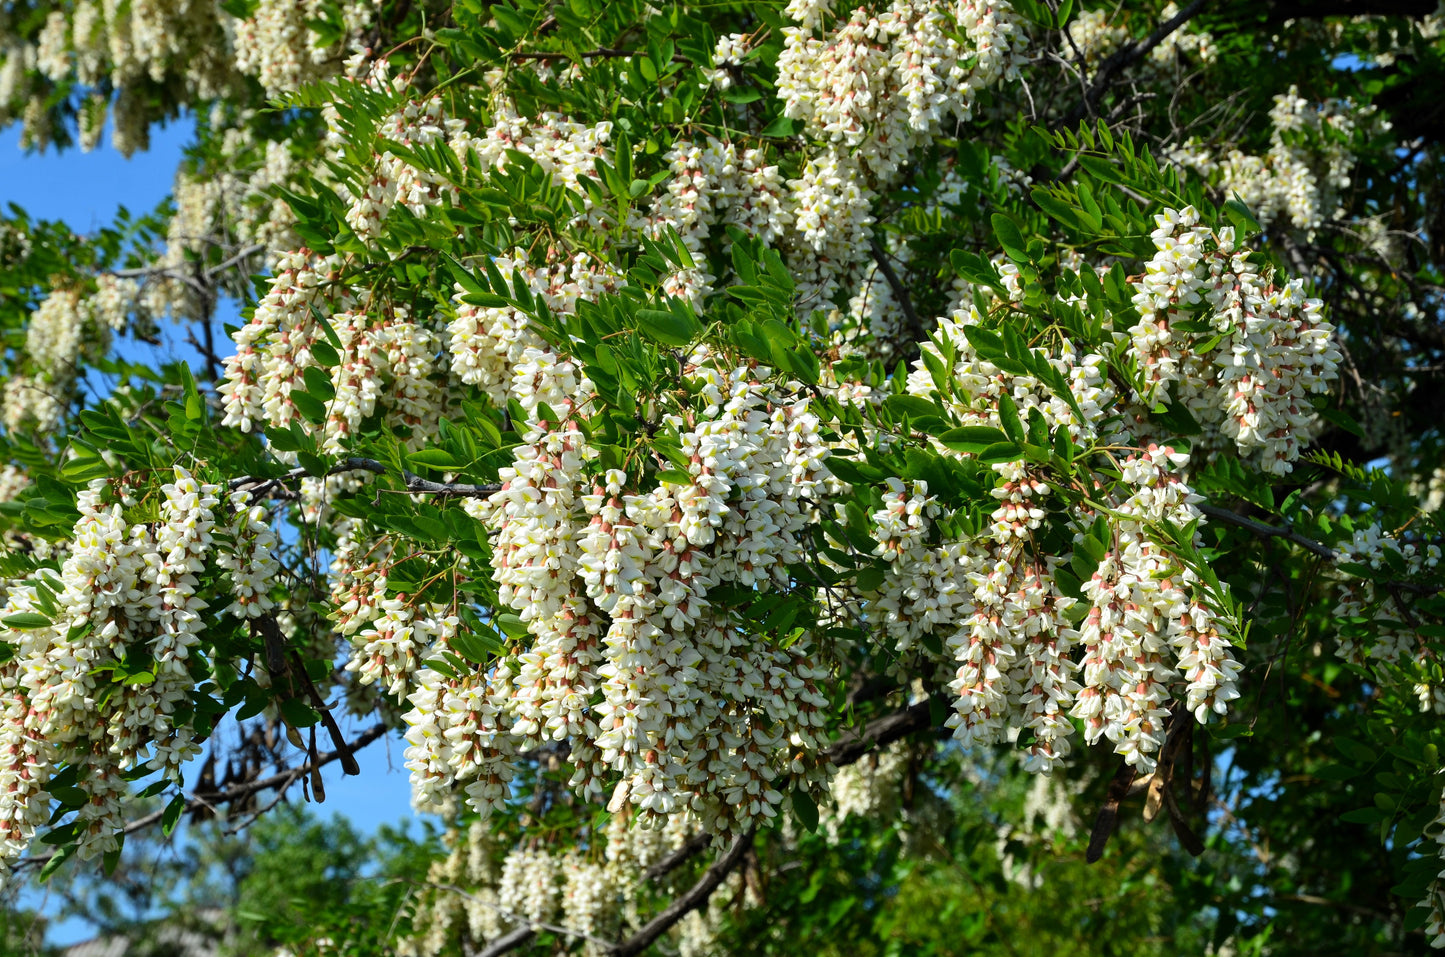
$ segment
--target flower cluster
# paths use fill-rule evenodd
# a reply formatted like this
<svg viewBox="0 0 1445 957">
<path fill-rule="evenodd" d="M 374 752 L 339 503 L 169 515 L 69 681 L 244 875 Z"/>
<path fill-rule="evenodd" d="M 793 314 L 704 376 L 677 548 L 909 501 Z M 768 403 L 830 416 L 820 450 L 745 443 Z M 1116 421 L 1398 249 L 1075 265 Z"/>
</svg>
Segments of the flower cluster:
<svg viewBox="0 0 1445 957">
<path fill-rule="evenodd" d="M 257 78 L 269 96 L 295 91 L 305 83 L 324 78 L 337 72 L 343 57 L 343 40 L 357 41 L 370 24 L 375 11 L 373 4 L 366 2 L 324 3 L 319 0 L 296 2 L 289 0 L 260 0 L 250 18 L 237 25 L 235 31 L 235 65 L 239 71 Z M 321 25 L 334 27 L 335 35 L 327 39 L 316 29 Z M 341 23 L 327 22 L 328 14 L 333 17 L 339 14 Z"/>
<path fill-rule="evenodd" d="M 20 116 L 25 124 L 24 139 L 40 148 L 53 137 L 52 118 L 46 99 L 57 85 L 76 81 L 93 92 L 82 116 L 81 141 L 84 146 L 96 145 L 110 99 L 97 91 L 108 87 L 116 92 L 112 114 L 114 145 L 125 155 L 146 147 L 153 106 L 147 99 L 156 84 L 171 84 L 192 99 L 210 99 L 228 90 L 238 79 L 222 19 L 231 19 L 214 6 L 185 0 L 150 0 L 128 4 L 109 0 L 82 0 L 69 9 L 52 11 L 36 38 L 7 44 L 0 72 L 0 122 Z"/>
<path fill-rule="evenodd" d="M 1431 946 L 1438 949 L 1445 948 L 1445 790 L 1440 796 L 1440 811 L 1430 825 L 1434 830 L 1433 839 L 1436 845 L 1436 852 L 1442 863 L 1442 870 L 1435 880 L 1430 883 L 1425 900 L 1421 901 L 1419 906 L 1429 909 L 1429 916 L 1424 927 L 1425 934 L 1430 941 Z"/>
<path fill-rule="evenodd" d="M 76 287 L 55 289 L 35 308 L 26 331 L 24 354 L 30 362 L 27 371 L 9 377 L 0 396 L 0 419 L 10 433 L 30 429 L 42 433 L 55 429 L 73 400 L 81 365 L 95 361 L 106 353 L 112 333 L 125 330 L 138 307 L 139 287 L 135 280 L 103 274 L 97 278 L 95 291 L 87 293 Z"/>
<path fill-rule="evenodd" d="M 1337 635 L 1336 654 L 1357 665 L 1381 664 L 1389 667 L 1420 668 L 1438 660 L 1428 643 L 1420 638 L 1411 613 L 1401 602 L 1399 593 L 1366 577 L 1351 577 L 1338 583 L 1338 599 L 1331 612 L 1337 621 L 1348 622 Z M 1395 567 L 1393 574 L 1416 576 L 1436 567 L 1442 558 L 1440 546 L 1401 541 L 1374 524 L 1353 529 L 1351 540 L 1336 551 L 1339 562 L 1365 565 L 1380 571 Z M 1414 688 L 1422 710 L 1445 714 L 1445 686 L 1421 676 Z"/>
<path fill-rule="evenodd" d="M 1079 11 L 1065 29 L 1068 41 L 1067 51 L 1082 59 L 1084 65 L 1091 74 L 1130 39 L 1130 31 L 1118 15 L 1121 8 L 1111 10 L 1101 8 Z M 1176 65 L 1180 59 L 1207 64 L 1214 60 L 1216 52 L 1212 35 L 1187 23 L 1173 31 L 1151 50 L 1140 71 L 1144 80 L 1174 78 Z M 1148 19 L 1150 30 L 1160 23 L 1169 23 L 1179 12 L 1178 5 L 1172 1 Z"/>
<path fill-rule="evenodd" d="M 529 328 L 528 316 L 513 307 L 481 307 L 468 304 L 464 292 L 459 288 L 456 297 L 456 317 L 447 326 L 451 373 L 460 383 L 480 389 L 497 407 L 504 407 L 513 394 L 512 383 L 514 371 L 523 363 L 524 357 L 541 355 L 545 343 Z M 626 281 L 605 265 L 582 253 L 546 269 L 529 266 L 525 254 L 519 250 L 512 256 L 498 256 L 492 261 L 504 279 L 511 284 L 519 274 L 532 293 L 541 299 L 554 314 L 571 315 L 578 301 L 595 300 L 598 296 L 616 291 Z"/>
<path fill-rule="evenodd" d="M 928 657 L 922 638 L 933 634 L 946 647 L 955 712 L 948 722 L 962 742 L 986 744 L 1017 737 L 1028 742 L 1026 767 L 1050 771 L 1070 750 L 1074 717 L 1083 723 L 1088 744 L 1106 738 L 1131 765 L 1151 769 L 1176 700 L 1201 723 L 1237 697 L 1238 665 L 1217 617 L 1221 598 L 1182 562 L 1160 528 L 1187 528 L 1202 520 L 1188 482 L 1188 455 L 1149 442 L 1148 423 L 1110 415 L 1118 400 L 1102 354 L 1080 355 L 1069 341 L 1031 350 L 1058 374 L 1049 383 L 1015 368 L 1008 372 L 978 355 L 969 333 L 984 297 L 963 296 L 965 302 L 939 327 L 907 382 L 908 393 L 937 402 L 963 424 L 1004 430 L 1001 409 L 1007 397 L 1021 420 L 1038 418 L 1081 448 L 1099 444 L 1136 449 L 1121 459 L 1118 476 L 1093 480 L 1108 520 L 1094 506 L 1064 505 L 1041 467 L 1008 461 L 991 465 L 995 511 L 973 524 L 950 515 L 924 483 L 890 479 L 871 518 L 876 555 L 887 564 L 881 584 L 863 597 L 855 613 L 877 624 L 900 654 Z M 1290 297 L 1263 285 L 1231 247 L 1218 254 L 1230 278 L 1211 281 L 1204 265 L 1220 242 L 1187 211 L 1160 216 L 1159 254 L 1140 286 L 1159 289 L 1135 299 L 1146 319 L 1119 344 L 1158 382 L 1182 380 L 1191 363 L 1211 376 L 1214 401 L 1229 409 L 1219 392 L 1244 393 L 1249 369 L 1268 368 L 1269 387 L 1253 397 L 1268 413 L 1324 386 L 1336 360 L 1328 329 L 1305 304 L 1290 313 Z M 1200 358 L 1188 336 L 1168 341 L 1169 311 L 1212 296 L 1230 325 L 1215 332 L 1220 352 Z M 1041 556 L 1033 544 L 1046 521 L 1063 517 L 1075 532 L 1074 555 Z M 1260 419 L 1241 416 L 1238 429 L 1219 428 L 1246 454 Z M 1060 575 L 1082 578 L 1078 592 L 1063 591 Z M 1017 274 L 1004 274 L 1005 290 L 1018 297 Z M 1294 457 L 1297 443 L 1266 463 Z M 938 443 L 940 454 L 969 457 Z"/>
<path fill-rule="evenodd" d="M 56 134 L 49 96 L 75 82 L 86 92 L 78 117 L 81 148 L 95 148 L 109 113 L 114 145 L 124 155 L 148 148 L 150 123 L 166 117 L 166 105 L 153 94 L 161 85 L 191 103 L 216 99 L 255 77 L 270 96 L 293 91 L 303 84 L 341 72 L 347 51 L 358 47 L 377 10 L 370 0 L 336 3 L 260 0 L 249 18 L 239 21 L 217 5 L 189 0 L 147 0 L 127 3 L 116 0 L 81 0 L 68 8 L 52 10 L 32 40 L 18 35 L 0 49 L 0 123 L 22 118 L 24 142 L 42 149 Z"/>
<path fill-rule="evenodd" d="M 1217 448 L 1226 440 L 1269 473 L 1286 474 L 1321 424 L 1309 396 L 1327 393 L 1341 358 L 1332 336 L 1333 326 L 1322 318 L 1322 302 L 1305 296 L 1300 279 L 1280 287 L 1261 275 L 1244 250 L 1235 249 L 1233 229 L 1200 227 L 1195 209 L 1161 212 L 1152 236 L 1158 251 L 1135 286 L 1134 302 L 1142 319 L 1128 330 L 1130 356 L 1138 363 L 1144 385 L 1143 402 L 1152 405 L 1173 389 L 1205 430 L 1204 444 Z M 1198 317 L 1208 324 L 1204 331 L 1189 331 Z"/>
<path fill-rule="evenodd" d="M 332 280 L 335 263 L 313 259 L 303 250 L 285 257 L 268 293 L 257 306 L 249 322 L 234 335 L 238 351 L 226 361 L 226 376 L 220 387 L 226 414 L 223 422 L 249 432 L 260 427 L 284 428 L 297 421 L 316 431 L 324 451 L 339 452 L 362 420 L 381 409 L 392 426 L 409 431 L 418 445 L 444 410 L 443 384 L 436 380 L 439 339 L 429 326 L 412 321 L 404 305 L 371 305 L 367 291 L 350 289 Z M 305 373 L 310 368 L 322 369 L 334 396 L 327 402 L 324 421 L 314 427 L 299 413 L 291 393 L 306 390 Z M 328 341 L 328 331 L 335 338 L 342 361 L 327 369 L 311 353 L 314 343 Z M 324 309 L 331 329 L 322 328 L 313 309 Z M 392 384 L 384 398 L 378 387 L 382 376 Z"/>
<path fill-rule="evenodd" d="M 831 844 L 840 840 L 840 827 L 850 816 L 865 820 L 889 819 L 901 793 L 903 780 L 912 761 L 906 745 L 896 744 L 837 771 L 831 783 L 833 806 L 820 815 L 820 826 Z"/>
<path fill-rule="evenodd" d="M 657 237 L 666 227 L 676 230 L 697 263 L 706 263 L 704 244 L 715 226 L 734 226 L 770 244 L 778 242 L 795 222 L 796 213 L 791 207 L 784 182 L 776 165 L 767 165 L 762 149 L 740 149 L 710 137 L 703 146 L 681 138 L 667 155 L 672 175 L 650 214 L 653 222 L 650 231 Z M 700 265 L 680 270 L 665 282 L 666 291 L 700 308 L 715 278 Z"/>
<path fill-rule="evenodd" d="M 875 190 L 892 184 L 912 152 L 929 144 L 947 119 L 968 120 L 978 91 L 1001 80 L 1016 68 L 1017 27 L 1008 3 L 959 0 L 952 2 L 898 0 L 877 13 L 860 6 L 827 28 L 827 6 L 793 2 L 787 14 L 800 25 L 784 27 L 784 48 L 778 60 L 778 90 L 788 116 L 802 121 L 805 134 L 814 142 L 798 178 L 789 182 L 796 238 L 785 244 L 805 312 L 822 306 L 842 284 L 856 285 L 859 276 L 849 276 L 867 259 Z"/>
<path fill-rule="evenodd" d="M 176 210 L 168 225 L 164 250 L 157 258 L 139 297 L 148 317 L 169 316 L 178 319 L 205 319 L 213 304 L 189 279 L 196 263 L 212 256 L 215 237 L 227 237 L 227 254 L 244 263 L 261 263 L 279 272 L 279 258 L 297 245 L 292 226 L 295 218 L 286 202 L 274 194 L 277 187 L 292 185 L 299 168 L 285 142 L 258 139 L 254 131 L 256 119 L 252 111 L 229 117 L 217 107 L 210 117 L 218 158 L 203 168 L 182 167 L 176 174 L 173 193 Z M 250 294 L 252 287 L 244 269 L 222 271 L 219 278 L 221 290 L 240 299 Z"/>
<path fill-rule="evenodd" d="M 1389 125 L 1375 117 L 1373 108 L 1345 99 L 1313 104 L 1305 100 L 1293 86 L 1285 93 L 1274 96 L 1270 148 L 1263 154 L 1251 154 L 1235 148 L 1224 152 L 1208 149 L 1193 139 L 1169 156 L 1177 164 L 1194 170 L 1217 185 L 1226 196 L 1240 196 L 1262 223 L 1281 222 L 1311 234 L 1328 218 L 1334 217 L 1339 195 L 1349 186 L 1356 159 L 1357 140 L 1366 132 L 1387 129 Z"/>
<path fill-rule="evenodd" d="M 362 238 L 374 238 L 380 234 L 383 221 L 394 207 L 399 205 L 418 217 L 428 208 L 454 199 L 455 187 L 445 182 L 436 174 L 424 171 L 399 158 L 384 147 L 387 141 L 406 147 L 418 147 L 446 141 L 449 132 L 439 96 L 423 99 L 408 99 L 381 123 L 378 133 L 382 144 L 358 191 L 344 184 L 339 191 L 350 204 L 346 217 L 347 224 Z M 380 85 L 386 83 L 385 72 L 378 67 L 369 81 Z M 404 81 L 398 79 L 395 85 L 404 89 Z M 328 118 L 335 124 L 334 108 Z"/>
<path fill-rule="evenodd" d="M 530 842 L 507 847 L 487 823 L 475 820 L 465 827 L 452 827 L 444 837 L 450 853 L 432 865 L 418 918 L 419 933 L 399 941 L 398 953 L 406 957 L 431 957 L 444 952 L 462 929 L 476 942 L 490 942 L 531 921 L 560 926 L 583 940 L 582 953 L 601 953 L 597 940 L 614 940 L 641 927 L 647 919 L 639 904 L 648 881 L 646 871 L 683 846 L 697 833 L 680 815 L 659 828 L 643 828 L 627 815 L 614 815 L 603 830 L 586 834 L 587 850 Z M 697 947 L 697 929 L 682 925 L 673 937 L 682 948 Z"/>
<path fill-rule="evenodd" d="M 194 686 L 189 663 L 199 644 L 207 604 L 200 596 L 200 577 L 216 555 L 218 486 L 202 484 L 178 466 L 172 482 L 161 486 L 153 503 L 157 521 L 134 521 L 128 516 L 141 505 L 128 488 L 97 480 L 81 493 L 70 548 L 58 574 L 46 573 L 9 589 L 3 612 L 16 655 L 0 668 L 0 683 L 5 695 L 7 745 L 0 757 L 0 830 L 5 833 L 4 860 L 9 863 L 23 853 L 38 824 L 49 816 L 48 780 L 64 765 L 77 772 L 75 783 L 89 798 L 74 820 L 82 859 L 97 856 L 116 847 L 130 771 L 145 768 L 179 782 L 182 764 L 199 751 L 189 719 L 179 719 L 178 711 L 189 711 Z M 243 564 L 230 563 L 234 603 L 228 612 L 247 618 L 260 599 L 246 573 L 267 573 L 275 566 L 269 552 L 275 540 L 243 496 L 233 500 L 239 516 L 230 524 L 247 543 Z M 15 615 L 34 620 L 35 627 L 15 628 Z"/>
<path fill-rule="evenodd" d="M 352 303 L 350 291 L 339 287 L 333 277 L 338 265 L 334 262 L 316 261 L 303 249 L 281 258 L 269 292 L 258 302 L 249 321 L 233 336 L 237 351 L 225 361 L 225 378 L 219 388 L 226 409 L 223 424 L 249 432 L 268 425 L 283 428 L 299 417 L 289 394 L 300 382 L 304 369 L 314 364 L 309 346 L 323 337 L 312 310 L 324 308 L 326 313 L 339 311 Z"/>
<path fill-rule="evenodd" d="M 569 361 L 535 349 L 514 372 L 513 387 L 534 415 L 544 401 L 563 421 L 534 421 L 503 477 L 503 491 L 470 508 L 493 532 L 493 567 L 502 602 L 517 610 L 533 642 L 485 674 L 449 679 L 424 669 L 412 698 L 408 756 L 419 798 L 428 805 L 452 781 L 465 785 L 474 807 L 484 812 L 506 799 L 507 756 L 531 742 L 570 740 L 574 787 L 591 799 L 610 790 L 613 809 L 634 805 L 657 817 L 690 810 L 716 834 L 777 813 L 783 777 L 814 777 L 825 670 L 811 658 L 805 639 L 785 650 L 752 641 L 724 609 L 713 608 L 706 595 L 716 585 L 786 588 L 785 566 L 800 559 L 810 497 L 823 475 L 824 448 L 806 401 L 779 401 L 765 384 L 766 370 L 722 367 L 701 351 L 688 372 L 701 407 L 667 420 L 692 464 L 689 480 L 662 480 L 650 492 L 623 492 L 628 475 L 612 470 L 595 484 L 583 470 L 596 454 L 570 417 L 591 388 Z"/>
</svg>

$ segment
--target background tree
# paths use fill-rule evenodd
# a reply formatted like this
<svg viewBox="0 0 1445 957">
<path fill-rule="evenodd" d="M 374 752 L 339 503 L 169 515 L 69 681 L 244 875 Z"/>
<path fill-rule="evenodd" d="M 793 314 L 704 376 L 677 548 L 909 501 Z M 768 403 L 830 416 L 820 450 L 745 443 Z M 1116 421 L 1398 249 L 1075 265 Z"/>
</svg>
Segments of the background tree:
<svg viewBox="0 0 1445 957">
<path fill-rule="evenodd" d="M 245 939 L 324 951 L 497 954 L 528 947 L 632 955 L 659 943 L 695 954 L 733 946 L 957 950 L 1061 947 L 1328 952 L 1413 951 L 1445 937 L 1441 874 L 1440 443 L 1432 384 L 1441 367 L 1439 13 L 1432 2 L 1206 3 L 1087 8 L 1038 2 L 742 3 L 85 3 L 5 7 L 0 106 L 35 146 L 97 143 L 107 115 L 118 150 L 143 148 L 150 125 L 190 111 L 197 135 L 168 206 L 84 238 L 15 213 L 4 229 L 4 574 L 0 850 L 11 869 L 119 863 L 124 833 L 217 813 L 246 822 L 295 784 L 321 796 L 320 768 L 403 726 L 417 807 L 443 815 L 448 835 L 423 879 L 412 851 L 370 893 L 326 898 L 324 931 Z M 162 323 L 184 324 L 199 363 L 119 361 L 115 342 L 152 343 Z M 281 830 L 268 860 L 333 838 Z M 369 873 L 358 855 L 325 855 L 345 876 Z M 166 803 L 128 821 L 133 789 Z M 243 302 L 240 326 L 216 329 L 226 299 Z"/>
</svg>

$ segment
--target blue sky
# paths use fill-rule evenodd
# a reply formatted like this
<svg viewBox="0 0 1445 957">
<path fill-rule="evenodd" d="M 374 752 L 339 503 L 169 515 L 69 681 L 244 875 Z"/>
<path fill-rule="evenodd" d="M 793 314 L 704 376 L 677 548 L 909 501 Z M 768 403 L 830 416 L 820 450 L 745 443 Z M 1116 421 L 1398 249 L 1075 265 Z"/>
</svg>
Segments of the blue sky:
<svg viewBox="0 0 1445 957">
<path fill-rule="evenodd" d="M 63 153 L 27 154 L 19 149 L 19 130 L 15 125 L 0 132 L 0 208 L 14 202 L 36 218 L 64 220 L 77 233 L 85 234 L 112 221 L 121 204 L 138 213 L 152 208 L 170 193 L 174 172 L 191 137 L 190 123 L 183 120 L 152 131 L 150 151 L 125 159 L 106 144 L 88 155 L 72 149 Z M 369 833 L 381 824 L 411 818 L 408 780 L 403 765 L 404 743 L 398 738 L 378 740 L 359 754 L 363 775 L 347 779 L 334 764 L 325 772 L 327 802 L 315 809 L 325 816 L 338 812 Z M 65 944 L 91 937 L 90 927 L 79 921 L 68 921 L 52 929 L 52 942 Z M 34 892 L 25 895 L 30 906 L 36 906 L 44 897 Z M 295 788 L 294 799 L 300 800 L 300 790 Z M 166 337 L 178 342 L 180 334 Z"/>
</svg>

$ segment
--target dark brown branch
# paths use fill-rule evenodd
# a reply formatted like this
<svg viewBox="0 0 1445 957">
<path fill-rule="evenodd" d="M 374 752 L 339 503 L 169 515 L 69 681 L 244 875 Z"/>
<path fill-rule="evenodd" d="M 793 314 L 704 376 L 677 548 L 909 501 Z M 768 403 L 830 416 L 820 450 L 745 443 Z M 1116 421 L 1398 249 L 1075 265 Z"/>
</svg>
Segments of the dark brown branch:
<svg viewBox="0 0 1445 957">
<path fill-rule="evenodd" d="M 1430 15 L 1438 8 L 1437 0 L 1288 0 L 1271 4 L 1267 18 L 1271 22 L 1278 22 L 1290 19 L 1369 16 L 1401 16 L 1418 18 Z"/>
<path fill-rule="evenodd" d="M 311 772 L 339 759 L 341 753 L 333 751 L 319 755 L 315 761 L 262 779 L 258 779 L 216 791 L 194 791 L 182 811 L 182 815 L 201 807 L 211 807 L 274 788 L 284 789 Z M 143 816 L 127 824 L 120 833 L 127 835 L 142 830 L 161 821 L 165 814 L 164 809 Z M 353 751 L 359 749 L 386 734 L 390 727 L 384 723 L 375 725 L 359 735 L 352 744 Z M 62 851 L 58 849 L 45 854 L 27 857 L 15 864 L 15 868 L 43 865 Z"/>
<path fill-rule="evenodd" d="M 499 938 L 483 950 L 475 953 L 474 957 L 495 957 L 525 945 L 530 942 L 537 932 L 529 926 L 522 926 Z"/>
<path fill-rule="evenodd" d="M 873 750 L 885 746 L 932 725 L 930 702 L 924 701 L 912 705 L 903 711 L 874 720 L 865 727 L 862 733 L 851 739 L 834 743 L 826 753 L 828 761 L 839 768 L 854 763 Z"/>
<path fill-rule="evenodd" d="M 704 905 L 716 889 L 745 858 L 753 843 L 755 828 L 738 837 L 728 849 L 712 863 L 691 887 L 628 939 L 600 948 L 611 957 L 634 957 L 647 949 L 690 912 Z M 518 928 L 497 939 L 480 951 L 473 952 L 467 957 L 497 957 L 530 943 L 539 929 L 587 937 L 576 932 L 539 924 L 529 924 Z M 597 942 L 596 938 L 586 937 L 590 941 Z M 701 846 L 707 846 L 705 837 Z"/>
<path fill-rule="evenodd" d="M 870 247 L 873 258 L 899 305 L 907 321 L 909 332 L 917 336 L 922 336 L 925 332 L 908 294 L 891 264 L 888 254 L 875 237 L 870 239 Z"/>
<path fill-rule="evenodd" d="M 631 957 L 644 951 L 687 914 L 705 904 L 710 896 L 744 858 L 752 844 L 755 831 L 752 829 L 735 839 L 731 847 L 706 870 L 696 883 L 631 937 L 610 949 L 608 953 L 614 957 Z"/>
<path fill-rule="evenodd" d="M 645 870 L 644 875 L 645 880 L 655 880 L 675 870 L 697 853 L 701 852 L 710 842 L 709 836 L 704 832 L 699 832 L 691 837 L 681 846 Z"/>
<path fill-rule="evenodd" d="M 855 763 L 876 748 L 883 747 L 932 725 L 931 710 L 928 700 L 911 705 L 902 711 L 876 719 L 865 726 L 862 732 L 851 738 L 834 743 L 825 754 L 827 758 L 835 767 L 842 767 Z M 655 880 L 675 870 L 709 845 L 710 839 L 707 834 L 698 834 L 689 839 L 685 844 L 647 869 L 644 876 L 649 880 Z"/>
<path fill-rule="evenodd" d="M 519 52 L 510 55 L 515 60 L 539 60 L 548 61 L 555 60 L 628 58 L 639 55 L 647 55 L 645 50 L 620 49 L 600 47 L 595 49 L 575 54 L 560 52 Z M 672 62 L 690 64 L 691 60 L 681 54 L 675 53 L 672 57 Z"/>
<path fill-rule="evenodd" d="M 1085 117 L 1095 115 L 1098 103 L 1112 82 L 1116 74 L 1142 59 L 1195 16 L 1206 4 L 1207 0 L 1193 0 L 1173 17 L 1163 23 L 1144 40 L 1126 44 L 1101 63 L 1083 97 L 1083 101 L 1060 120 L 1064 127 L 1072 127 Z"/>
<path fill-rule="evenodd" d="M 501 490 L 501 485 L 483 485 L 437 482 L 421 478 L 409 470 L 402 469 L 401 473 L 407 492 L 415 494 L 428 494 L 443 497 L 484 497 Z M 262 479 L 246 476 L 233 479 L 227 484 L 231 491 L 244 490 L 251 492 L 256 497 L 263 497 L 308 474 L 305 468 L 294 468 L 278 478 Z M 360 471 L 381 475 L 391 474 L 392 470 L 383 463 L 372 459 L 352 457 L 342 460 L 330 468 L 326 474 L 331 476 Z"/>
<path fill-rule="evenodd" d="M 1243 528 L 1263 537 L 1275 537 L 1282 538 L 1300 546 L 1313 553 L 1335 562 L 1339 557 L 1335 551 L 1324 544 L 1296 533 L 1290 528 L 1270 525 L 1247 517 L 1226 509 L 1206 503 L 1196 505 L 1202 513 L 1214 519 Z"/>
</svg>

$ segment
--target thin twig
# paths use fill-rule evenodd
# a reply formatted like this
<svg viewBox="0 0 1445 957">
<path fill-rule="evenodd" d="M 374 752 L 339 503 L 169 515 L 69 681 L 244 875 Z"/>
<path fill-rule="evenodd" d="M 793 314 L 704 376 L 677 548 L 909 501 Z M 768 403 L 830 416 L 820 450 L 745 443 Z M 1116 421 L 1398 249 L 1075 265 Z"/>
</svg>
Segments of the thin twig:
<svg viewBox="0 0 1445 957">
<path fill-rule="evenodd" d="M 1298 545 L 1315 554 L 1333 561 L 1338 561 L 1340 557 L 1335 550 L 1317 541 L 1298 534 L 1288 527 L 1273 526 L 1208 503 L 1200 503 L 1196 507 L 1204 514 L 1217 520 L 1243 528 L 1263 537 L 1276 537 L 1285 539 Z"/>
<path fill-rule="evenodd" d="M 407 493 L 428 494 L 444 497 L 485 497 L 501 490 L 501 485 L 484 485 L 437 482 L 421 478 L 409 470 L 400 469 Z M 293 481 L 309 474 L 305 468 L 294 468 L 279 477 L 267 479 L 245 476 L 230 480 L 228 486 L 231 491 L 246 490 L 257 496 L 263 496 L 288 482 Z M 381 475 L 391 474 L 393 470 L 385 464 L 373 459 L 353 457 L 342 460 L 329 469 L 325 475 L 331 476 L 360 471 Z"/>
<path fill-rule="evenodd" d="M 228 803 L 245 796 L 278 787 L 287 787 L 297 779 L 340 758 L 340 752 L 334 751 L 319 755 L 314 762 L 264 778 L 236 785 L 221 791 L 195 792 L 187 801 L 180 816 L 199 807 L 211 807 L 216 804 Z M 143 816 L 128 823 L 120 833 L 126 835 L 142 830 L 162 820 L 165 815 L 164 809 Z M 375 725 L 358 736 L 352 744 L 352 750 L 360 749 L 383 735 L 390 729 L 385 723 Z M 62 851 L 58 849 L 44 854 L 26 857 L 14 865 L 16 869 L 44 864 Z"/>
<path fill-rule="evenodd" d="M 709 897 L 743 859 L 752 845 L 755 829 L 751 829 L 734 840 L 731 847 L 708 868 L 696 883 L 631 937 L 613 946 L 608 952 L 613 957 L 631 957 L 642 952 L 690 912 L 705 904 Z"/>
<path fill-rule="evenodd" d="M 1117 73 L 1143 58 L 1196 15 L 1206 4 L 1207 0 L 1194 0 L 1173 17 L 1163 22 L 1155 31 L 1142 41 L 1125 45 L 1101 63 L 1083 97 L 1083 101 L 1062 118 L 1061 124 L 1066 127 L 1072 127 L 1085 117 L 1094 115 L 1098 103 Z"/>
<path fill-rule="evenodd" d="M 496 957 L 526 944 L 535 936 L 536 932 L 530 927 L 524 926 L 516 929 L 498 939 L 483 950 L 475 953 L 472 957 Z"/>
<path fill-rule="evenodd" d="M 535 932 L 543 931 L 586 940 L 607 949 L 614 946 L 613 942 L 581 931 L 541 921 L 534 921 L 523 915 L 480 897 L 456 885 L 427 882 L 416 882 L 423 886 L 448 891 L 456 894 L 492 910 L 508 921 Z"/>
<path fill-rule="evenodd" d="M 870 238 L 870 247 L 873 258 L 905 316 L 910 331 L 922 333 L 923 327 L 908 294 L 891 264 L 887 253 L 876 238 Z"/>
<path fill-rule="evenodd" d="M 646 55 L 646 51 L 601 47 L 575 54 L 560 52 L 519 52 L 511 54 L 513 60 L 541 60 L 545 61 L 563 59 L 597 59 L 628 58 L 640 55 Z M 690 64 L 692 61 L 680 53 L 673 53 L 672 62 Z"/>
</svg>

